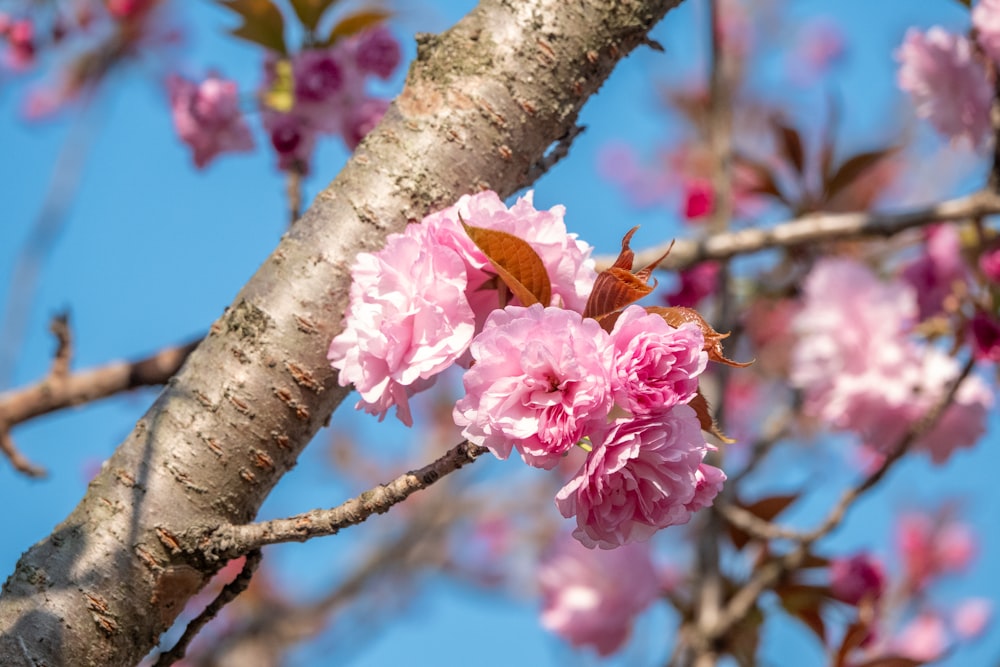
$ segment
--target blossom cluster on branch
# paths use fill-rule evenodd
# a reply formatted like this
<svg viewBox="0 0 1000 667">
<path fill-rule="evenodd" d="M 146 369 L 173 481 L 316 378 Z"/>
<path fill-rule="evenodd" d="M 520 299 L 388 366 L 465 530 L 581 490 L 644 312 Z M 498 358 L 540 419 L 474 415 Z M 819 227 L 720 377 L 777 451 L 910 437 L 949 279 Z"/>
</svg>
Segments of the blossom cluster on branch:
<svg viewBox="0 0 1000 667">
<path fill-rule="evenodd" d="M 353 384 L 362 396 L 358 406 L 382 417 L 392 406 L 403 423 L 412 424 L 408 398 L 431 385 L 438 374 L 455 363 L 467 367 L 463 380 L 465 394 L 454 407 L 454 420 L 467 440 L 487 447 L 499 458 L 506 459 L 514 449 L 531 466 L 551 470 L 577 445 L 589 452 L 586 462 L 555 498 L 562 515 L 577 518 L 576 538 L 586 546 L 609 549 L 648 538 L 659 529 L 688 522 L 693 512 L 710 505 L 725 480 L 724 472 L 702 461 L 711 448 L 701 431 L 712 424 L 697 384 L 710 359 L 736 365 L 721 355 L 720 336 L 689 308 L 643 308 L 632 303 L 653 290 L 648 281 L 653 266 L 634 273 L 627 235 L 617 265 L 597 276 L 594 271 L 589 246 L 566 232 L 563 207 L 536 211 L 530 193 L 508 209 L 493 191 L 472 195 L 389 238 L 382 251 L 360 254 L 352 269 L 353 281 L 344 331 L 331 342 L 329 356 L 343 386 Z"/>
</svg>

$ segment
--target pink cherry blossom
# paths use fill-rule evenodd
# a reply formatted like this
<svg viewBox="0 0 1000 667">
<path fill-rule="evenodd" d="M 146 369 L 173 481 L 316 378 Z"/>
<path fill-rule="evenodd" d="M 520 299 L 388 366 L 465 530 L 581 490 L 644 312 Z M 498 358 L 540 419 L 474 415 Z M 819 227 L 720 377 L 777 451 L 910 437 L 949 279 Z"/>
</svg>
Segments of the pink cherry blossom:
<svg viewBox="0 0 1000 667">
<path fill-rule="evenodd" d="M 686 221 L 690 221 L 706 217 L 711 213 L 714 206 L 714 193 L 711 183 L 705 179 L 691 179 L 685 183 L 683 192 L 684 204 L 683 215 Z"/>
<path fill-rule="evenodd" d="M 605 657 L 619 649 L 628 638 L 633 619 L 656 599 L 659 591 L 659 581 L 647 546 L 635 544 L 608 551 L 586 549 L 573 539 L 563 534 L 544 556 L 538 568 L 538 581 L 542 598 L 541 624 L 576 647 L 589 646 Z"/>
<path fill-rule="evenodd" d="M 912 424 L 930 410 L 959 375 L 959 362 L 935 347 L 918 342 L 909 335 L 918 309 L 914 289 L 901 283 L 883 283 L 865 266 L 846 259 L 825 259 L 818 262 L 803 284 L 803 306 L 792 322 L 799 338 L 792 355 L 790 381 L 805 392 L 804 412 L 836 428 L 855 431 L 864 443 L 886 453 L 897 447 Z M 927 450 L 936 463 L 943 463 L 956 448 L 972 446 L 985 430 L 985 417 L 992 402 L 992 393 L 981 379 L 969 376 L 961 385 L 954 400 L 930 432 L 918 439 L 914 446 Z"/>
<path fill-rule="evenodd" d="M 295 113 L 285 113 L 266 109 L 262 114 L 263 125 L 269 135 L 271 144 L 278 158 L 278 167 L 283 171 L 294 171 L 308 175 L 312 155 L 317 137 L 317 132 L 305 118 Z"/>
<path fill-rule="evenodd" d="M 924 33 L 912 28 L 907 31 L 903 43 L 895 55 L 900 64 L 898 83 L 900 88 L 911 95 L 918 116 L 926 119 L 944 136 L 954 140 L 967 139 L 974 148 L 980 146 L 990 131 L 989 115 L 992 93 L 984 67 L 974 58 L 972 44 L 964 36 L 952 34 L 936 26 Z"/>
<path fill-rule="evenodd" d="M 896 536 L 897 547 L 903 562 L 903 570 L 908 587 L 914 592 L 920 592 L 943 574 L 961 572 L 969 566 L 976 552 L 976 540 L 971 530 L 967 525 L 946 519 L 942 520 L 920 512 L 902 515 L 897 525 Z"/>
<path fill-rule="evenodd" d="M 617 404 L 635 415 L 649 414 L 669 409 L 675 405 L 688 403 L 697 393 L 699 376 L 707 366 L 708 357 L 704 349 L 704 334 L 695 323 L 687 323 L 678 328 L 668 325 L 661 316 L 648 314 L 641 306 L 629 306 L 618 318 L 611 333 L 614 355 L 611 377 L 611 384 Z"/>
<path fill-rule="evenodd" d="M 1000 284 L 1000 245 L 986 250 L 980 256 L 978 262 L 979 266 L 986 278 L 995 283 Z"/>
<path fill-rule="evenodd" d="M 438 242 L 453 248 L 463 256 L 469 268 L 469 300 L 478 314 L 484 316 L 498 306 L 496 291 L 482 291 L 483 284 L 491 279 L 492 266 L 487 258 L 475 245 L 464 231 L 461 221 L 472 226 L 507 232 L 527 241 L 539 255 L 551 281 L 552 291 L 552 305 L 582 312 L 596 277 L 594 262 L 590 257 L 593 248 L 568 232 L 564 220 L 565 206 L 555 206 L 547 211 L 536 210 L 533 205 L 533 193 L 529 192 L 508 209 L 494 191 L 485 191 L 474 195 L 463 196 L 455 205 L 426 217 L 423 224 L 428 226 Z"/>
<path fill-rule="evenodd" d="M 358 34 L 354 47 L 356 62 L 359 69 L 363 72 L 370 73 L 382 79 L 388 79 L 398 66 L 401 60 L 401 52 L 399 43 L 388 29 L 384 26 L 378 26 Z"/>
<path fill-rule="evenodd" d="M 969 324 L 969 331 L 972 342 L 973 352 L 977 360 L 996 363 L 1000 362 L 1000 323 L 996 319 L 981 311 L 977 311 Z"/>
<path fill-rule="evenodd" d="M 252 136 L 239 107 L 238 91 L 235 82 L 212 75 L 198 84 L 176 76 L 169 76 L 167 84 L 175 127 L 181 139 L 193 149 L 195 165 L 203 167 L 216 156 L 222 153 L 250 151 L 254 145 Z"/>
<path fill-rule="evenodd" d="M 295 101 L 307 103 L 324 102 L 337 95 L 343 88 L 345 84 L 345 74 L 343 65 L 339 62 L 332 49 L 326 49 L 318 50 L 310 49 L 301 52 L 295 56 L 292 62 Z"/>
<path fill-rule="evenodd" d="M 37 43 L 35 31 L 35 24 L 29 19 L 12 20 L 7 27 L 6 34 L 8 49 L 3 55 L 3 64 L 15 71 L 25 70 L 33 65 L 36 59 Z"/>
<path fill-rule="evenodd" d="M 694 308 L 705 298 L 715 292 L 718 286 L 719 262 L 705 261 L 679 272 L 679 285 L 674 291 L 666 296 L 667 305 Z"/>
<path fill-rule="evenodd" d="M 436 374 L 452 364 L 466 349 L 474 333 L 473 314 L 465 297 L 467 283 L 463 261 L 448 248 L 429 242 L 426 227 L 410 224 L 402 234 L 390 234 L 385 247 L 377 253 L 360 253 L 352 269 L 353 280 L 344 331 L 331 342 L 328 356 L 333 367 L 340 371 L 339 380 L 342 387 L 352 383 L 362 396 L 359 405 L 382 418 L 391 406 L 396 405 L 398 418 L 408 425 L 412 424 L 408 401 L 408 395 L 428 386 Z"/>
<path fill-rule="evenodd" d="M 555 503 L 564 517 L 576 517 L 577 527 L 573 534 L 584 546 L 611 549 L 631 542 L 647 540 L 658 529 L 689 522 L 694 509 L 708 504 L 718 491 L 725 476 L 719 471 L 702 468 L 702 461 L 709 448 L 694 410 L 687 405 L 678 405 L 666 412 L 652 416 L 617 420 L 602 433 L 592 436 L 594 447 L 583 467 L 557 494 Z"/>
<path fill-rule="evenodd" d="M 868 553 L 861 552 L 851 557 L 834 559 L 830 566 L 831 588 L 832 595 L 842 601 L 852 605 L 857 605 L 864 600 L 873 601 L 880 599 L 886 587 L 887 580 L 882 563 Z"/>
<path fill-rule="evenodd" d="M 966 640 L 981 636 L 989 624 L 993 614 L 993 602 L 985 598 L 969 598 L 962 601 L 954 611 L 952 617 L 952 625 L 957 635 Z"/>
<path fill-rule="evenodd" d="M 956 283 L 963 283 L 967 281 L 967 271 L 961 256 L 959 235 L 952 225 L 938 225 L 927 230 L 926 241 L 923 254 L 904 268 L 901 274 L 902 279 L 913 287 L 917 298 L 919 310 L 919 319 L 926 319 L 943 311 L 946 298 L 954 292 Z"/>
<path fill-rule="evenodd" d="M 475 364 L 465 374 L 463 379 L 466 395 L 454 406 L 455 423 L 464 428 L 462 435 L 474 443 L 487 446 L 498 458 L 505 459 L 514 446 L 529 465 L 551 469 L 570 448 L 606 420 L 612 401 L 609 372 L 612 355 L 610 338 L 597 322 L 572 311 L 536 304 L 528 308 L 513 306 L 492 313 L 470 347 Z"/>
<path fill-rule="evenodd" d="M 944 653 L 948 643 L 947 632 L 944 622 L 938 614 L 926 610 L 909 622 L 893 640 L 891 644 L 897 654 L 919 661 L 934 661 Z"/>
<path fill-rule="evenodd" d="M 1000 0 L 979 0 L 972 11 L 972 23 L 977 35 L 977 40 L 985 53 L 996 62 L 1000 62 Z"/>
</svg>

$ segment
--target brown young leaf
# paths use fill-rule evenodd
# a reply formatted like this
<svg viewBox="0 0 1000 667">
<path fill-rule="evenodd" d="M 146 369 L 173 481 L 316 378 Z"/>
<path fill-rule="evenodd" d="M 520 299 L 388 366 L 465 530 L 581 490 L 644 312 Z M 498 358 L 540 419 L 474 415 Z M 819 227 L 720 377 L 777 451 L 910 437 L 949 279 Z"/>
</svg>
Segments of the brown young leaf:
<svg viewBox="0 0 1000 667">
<path fill-rule="evenodd" d="M 601 320 L 601 318 L 621 309 L 651 293 L 655 287 L 655 281 L 651 286 L 648 282 L 657 265 L 668 255 L 673 245 L 658 259 L 637 272 L 632 272 L 634 254 L 628 244 L 639 227 L 634 227 L 623 238 L 620 254 L 612 266 L 598 275 L 582 316 Z"/>
<path fill-rule="evenodd" d="M 374 9 L 368 9 L 349 14 L 339 21 L 332 29 L 324 44 L 330 46 L 342 39 L 361 32 L 375 26 L 389 18 L 392 14 L 388 10 Z"/>
<path fill-rule="evenodd" d="M 804 165 L 805 161 L 803 145 L 800 134 L 793 128 L 785 124 L 777 118 L 772 118 L 771 123 L 776 133 L 778 149 L 787 159 L 797 174 L 802 175 L 804 171 Z"/>
<path fill-rule="evenodd" d="M 721 441 L 727 444 L 731 444 L 736 441 L 728 437 L 720 430 L 711 414 L 709 405 L 706 399 L 699 389 L 694 398 L 687 404 L 694 409 L 699 420 L 702 430 L 712 434 Z"/>
<path fill-rule="evenodd" d="M 692 322 L 698 325 L 702 330 L 705 341 L 704 349 L 708 354 L 710 360 L 733 367 L 744 368 L 749 366 L 754 362 L 737 362 L 724 356 L 721 341 L 728 337 L 729 333 L 722 334 L 714 330 L 695 309 L 680 306 L 670 307 L 646 307 L 648 313 L 661 316 L 667 323 L 676 328 L 687 322 Z"/>
<path fill-rule="evenodd" d="M 242 24 L 230 31 L 232 35 L 239 38 L 264 47 L 283 55 L 288 54 L 284 36 L 284 18 L 278 7 L 269 0 L 219 0 L 219 4 L 239 15 L 242 19 Z"/>
<path fill-rule="evenodd" d="M 463 226 L 469 237 L 490 261 L 501 280 L 520 301 L 526 307 L 538 302 L 547 307 L 551 301 L 551 283 L 541 258 L 527 242 L 509 233 L 470 226 L 462 222 Z"/>
<path fill-rule="evenodd" d="M 859 153 L 847 159 L 835 169 L 833 174 L 824 185 L 824 201 L 828 201 L 858 180 L 863 174 L 883 160 L 898 152 L 898 147 L 889 147 L 874 151 Z"/>
<path fill-rule="evenodd" d="M 783 607 L 789 614 L 803 622 L 807 627 L 815 633 L 822 643 L 826 644 L 826 627 L 821 614 L 821 608 L 825 601 L 827 591 L 826 587 L 797 584 L 781 584 L 775 590 Z"/>
<path fill-rule="evenodd" d="M 315 30 L 327 9 L 339 0 L 290 0 L 291 5 L 300 22 L 307 31 L 311 32 Z"/>
<path fill-rule="evenodd" d="M 742 179 L 745 191 L 751 193 L 771 196 L 787 206 L 791 206 L 791 202 L 780 189 L 773 171 L 768 165 L 737 152 L 734 156 L 734 170 L 741 170 L 747 176 Z"/>
</svg>

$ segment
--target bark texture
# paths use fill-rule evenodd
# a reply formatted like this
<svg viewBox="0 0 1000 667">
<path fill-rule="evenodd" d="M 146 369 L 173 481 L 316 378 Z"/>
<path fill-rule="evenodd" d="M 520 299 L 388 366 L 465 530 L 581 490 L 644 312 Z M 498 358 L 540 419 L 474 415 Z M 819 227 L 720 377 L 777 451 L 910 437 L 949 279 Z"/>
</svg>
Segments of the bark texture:
<svg viewBox="0 0 1000 667">
<path fill-rule="evenodd" d="M 385 236 L 472 191 L 491 187 L 504 197 L 531 182 L 552 143 L 572 135 L 579 110 L 620 59 L 643 42 L 650 27 L 681 0 L 484 0 L 471 14 L 442 36 L 422 36 L 404 91 L 336 179 L 318 197 L 238 295 L 93 482 L 79 505 L 53 533 L 24 554 L 0 595 L 0 665 L 134 665 L 153 648 L 188 600 L 223 563 L 186 556 L 176 548 L 179 534 L 193 527 L 251 521 L 267 494 L 346 395 L 325 359 L 328 343 L 339 330 L 348 295 L 349 268 L 356 253 L 381 247 Z"/>
</svg>

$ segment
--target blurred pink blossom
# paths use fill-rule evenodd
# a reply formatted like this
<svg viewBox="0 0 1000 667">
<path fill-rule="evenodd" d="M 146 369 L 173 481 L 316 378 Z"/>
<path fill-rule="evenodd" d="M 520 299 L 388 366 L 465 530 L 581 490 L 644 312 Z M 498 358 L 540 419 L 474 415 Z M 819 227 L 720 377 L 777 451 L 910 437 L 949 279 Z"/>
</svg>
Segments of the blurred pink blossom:
<svg viewBox="0 0 1000 667">
<path fill-rule="evenodd" d="M 710 503 L 720 489 L 726 476 L 716 469 L 702 468 L 702 461 L 710 447 L 706 442 L 694 410 L 686 405 L 677 405 L 667 412 L 633 419 L 619 419 L 602 431 L 592 434 L 593 449 L 583 467 L 557 494 L 556 503 L 563 517 L 576 517 L 577 527 L 573 534 L 584 546 L 611 549 L 635 541 L 645 541 L 656 531 L 669 526 L 687 523 L 696 510 Z"/>
<path fill-rule="evenodd" d="M 933 661 L 940 657 L 947 647 L 948 641 L 946 628 L 943 620 L 938 614 L 928 611 L 921 613 L 907 624 L 891 642 L 895 653 L 919 661 Z"/>
<path fill-rule="evenodd" d="M 914 592 L 922 591 L 936 579 L 943 574 L 960 572 L 968 567 L 976 552 L 976 541 L 971 529 L 965 524 L 946 519 L 942 520 L 926 514 L 910 513 L 900 517 L 896 530 L 897 546 L 902 559 L 904 572 L 908 586 Z"/>
<path fill-rule="evenodd" d="M 833 596 L 842 601 L 852 605 L 857 605 L 865 600 L 873 602 L 880 599 L 886 588 L 887 580 L 883 567 L 880 561 L 868 553 L 862 552 L 848 558 L 838 558 L 833 560 L 830 570 L 831 582 L 831 589 Z"/>
<path fill-rule="evenodd" d="M 198 84 L 172 74 L 167 81 L 167 85 L 175 128 L 182 140 L 192 148 L 195 165 L 200 168 L 206 166 L 215 156 L 227 152 L 243 152 L 251 150 L 254 145 L 252 136 L 239 107 L 238 91 L 235 82 L 211 75 Z"/>
<path fill-rule="evenodd" d="M 962 601 L 952 614 L 952 625 L 957 635 L 963 639 L 973 639 L 981 636 L 991 621 L 993 613 L 993 602 L 985 598 L 970 598 Z"/>
<path fill-rule="evenodd" d="M 961 256 L 960 241 L 957 231 L 950 225 L 937 225 L 926 229 L 926 239 L 922 254 L 902 269 L 901 278 L 913 287 L 917 298 L 919 314 L 918 319 L 924 320 L 943 311 L 946 298 L 954 292 L 955 283 L 965 283 L 967 279 L 967 270 Z"/>
<path fill-rule="evenodd" d="M 990 281 L 1000 284 L 1000 245 L 986 250 L 980 256 L 978 262 L 979 266 L 983 273 Z"/>
<path fill-rule="evenodd" d="M 1000 0 L 979 0 L 972 11 L 972 24 L 976 32 L 978 41 L 986 55 L 996 62 L 1000 62 Z"/>
<path fill-rule="evenodd" d="M 825 75 L 835 63 L 841 60 L 845 52 L 844 30 L 836 21 L 828 17 L 817 17 L 804 22 L 798 31 L 788 62 L 791 79 L 799 85 L 811 84 Z"/>
<path fill-rule="evenodd" d="M 343 138 L 349 149 L 354 150 L 361 141 L 381 120 L 389 105 L 389 101 L 378 98 L 368 98 L 353 108 L 346 121 L 343 133 Z"/>
<path fill-rule="evenodd" d="M 262 114 L 263 127 L 269 134 L 271 144 L 278 158 L 278 168 L 283 171 L 293 171 L 303 174 L 309 174 L 310 162 L 317 138 L 316 130 L 300 115 L 293 113 L 285 113 L 266 109 Z"/>
<path fill-rule="evenodd" d="M 354 48 L 356 63 L 361 71 L 373 74 L 382 79 L 388 79 L 398 66 L 401 60 L 401 52 L 399 43 L 388 29 L 384 26 L 378 26 L 363 32 L 357 36 Z"/>
<path fill-rule="evenodd" d="M 949 33 L 936 25 L 924 33 L 912 28 L 907 31 L 903 43 L 894 56 L 900 63 L 898 85 L 912 96 L 917 116 L 927 119 L 942 135 L 953 140 L 967 139 L 975 149 L 984 142 L 990 130 L 989 115 L 992 93 L 983 65 L 974 58 L 972 43 L 963 36 Z"/>
<path fill-rule="evenodd" d="M 609 551 L 587 549 L 563 534 L 552 546 L 543 557 L 538 569 L 538 579 L 542 600 L 541 624 L 576 647 L 591 646 L 603 657 L 619 649 L 627 640 L 635 617 L 653 602 L 659 594 L 659 581 L 646 545 L 630 545 Z"/>
<path fill-rule="evenodd" d="M 679 306 L 693 308 L 697 306 L 702 300 L 716 291 L 718 284 L 718 275 L 721 267 L 718 262 L 706 261 L 697 264 L 679 273 L 679 286 L 664 298 L 669 306 Z"/>
<path fill-rule="evenodd" d="M 683 215 L 686 221 L 696 220 L 710 215 L 714 207 L 714 193 L 711 183 L 706 179 L 690 179 L 683 184 Z"/>
<path fill-rule="evenodd" d="M 550 469 L 558 464 L 563 455 L 594 428 L 606 420 L 612 401 L 609 372 L 612 356 L 610 337 L 594 319 L 584 319 L 577 312 L 536 304 L 528 308 L 511 306 L 493 312 L 470 348 L 475 363 L 463 376 L 466 395 L 458 401 L 454 410 L 455 423 L 463 428 L 462 434 L 472 442 L 488 447 L 498 458 L 506 459 L 514 446 L 528 465 Z"/>
<path fill-rule="evenodd" d="M 474 333 L 473 313 L 465 297 L 467 282 L 463 260 L 448 248 L 429 242 L 428 228 L 410 224 L 402 234 L 390 234 L 384 248 L 376 253 L 360 253 L 351 269 L 353 279 L 345 329 L 331 342 L 328 356 L 333 367 L 338 369 L 340 386 L 354 385 L 361 395 L 359 406 L 383 418 L 390 407 L 396 406 L 398 418 L 408 425 L 412 424 L 408 401 L 408 394 L 423 387 L 464 353 Z"/>
<path fill-rule="evenodd" d="M 698 390 L 698 378 L 707 366 L 708 356 L 704 349 L 704 336 L 699 326 L 690 322 L 676 329 L 657 315 L 647 314 L 644 308 L 634 305 L 627 307 L 618 318 L 611 333 L 611 339 L 614 349 L 611 383 L 617 404 L 635 415 L 649 414 L 690 402 Z"/>
<path fill-rule="evenodd" d="M 977 310 L 969 325 L 969 330 L 974 354 L 977 360 L 995 363 L 1000 362 L 1000 323 L 994 318 L 987 314 Z"/>
<path fill-rule="evenodd" d="M 14 71 L 22 71 L 34 65 L 36 54 L 36 46 L 35 24 L 29 19 L 25 18 L 11 21 L 5 31 L 8 47 L 3 57 L 3 64 Z"/>
</svg>

